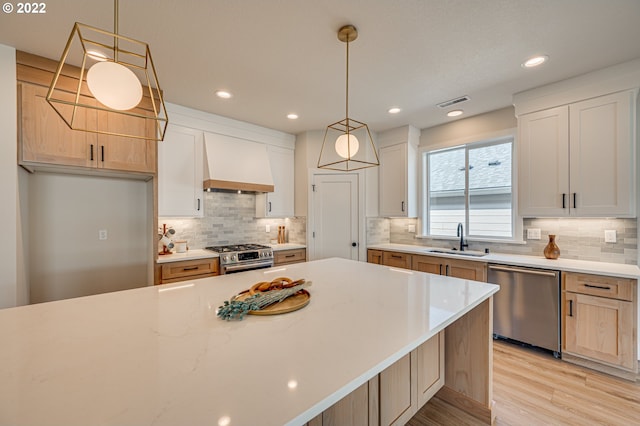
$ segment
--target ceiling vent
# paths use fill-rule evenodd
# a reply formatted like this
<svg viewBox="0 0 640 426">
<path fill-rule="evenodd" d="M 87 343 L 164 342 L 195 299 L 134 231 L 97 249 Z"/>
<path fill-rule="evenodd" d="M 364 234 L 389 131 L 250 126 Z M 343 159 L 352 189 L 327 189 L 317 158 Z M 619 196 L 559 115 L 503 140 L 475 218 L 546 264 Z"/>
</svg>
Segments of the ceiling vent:
<svg viewBox="0 0 640 426">
<path fill-rule="evenodd" d="M 464 96 L 437 104 L 438 107 L 443 109 L 455 105 L 468 101 L 470 97 L 466 95 Z"/>
</svg>

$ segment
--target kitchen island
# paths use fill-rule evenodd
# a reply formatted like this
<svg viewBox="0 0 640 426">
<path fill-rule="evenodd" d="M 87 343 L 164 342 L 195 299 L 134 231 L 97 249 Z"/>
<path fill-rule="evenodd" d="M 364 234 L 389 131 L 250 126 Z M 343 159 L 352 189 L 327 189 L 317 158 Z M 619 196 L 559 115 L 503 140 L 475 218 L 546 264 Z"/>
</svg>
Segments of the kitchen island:
<svg viewBox="0 0 640 426">
<path fill-rule="evenodd" d="M 431 338 L 446 329 L 446 394 L 491 414 L 491 297 L 499 286 L 340 259 L 328 259 L 287 266 L 41 304 L 0 310 L 0 424 L 23 425 L 153 425 L 206 425 L 305 424 Z M 216 309 L 224 300 L 260 281 L 268 281 L 280 276 L 312 280 L 310 303 L 301 310 L 278 316 L 248 316 L 242 321 L 224 321 L 216 317 Z"/>
</svg>

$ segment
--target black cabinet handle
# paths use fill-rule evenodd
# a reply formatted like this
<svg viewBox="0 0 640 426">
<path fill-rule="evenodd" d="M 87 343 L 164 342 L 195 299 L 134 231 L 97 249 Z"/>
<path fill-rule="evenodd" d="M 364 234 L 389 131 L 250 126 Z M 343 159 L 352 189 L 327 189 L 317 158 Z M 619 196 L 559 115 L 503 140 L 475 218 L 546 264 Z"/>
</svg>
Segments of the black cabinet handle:
<svg viewBox="0 0 640 426">
<path fill-rule="evenodd" d="M 565 209 L 566 207 L 566 195 L 564 192 L 562 195 L 562 208 Z"/>
<path fill-rule="evenodd" d="M 92 143 L 90 146 L 90 161 L 93 161 L 94 159 L 94 146 Z"/>
<path fill-rule="evenodd" d="M 401 211 L 404 212 L 405 210 L 405 203 L 403 200 L 401 203 Z"/>
<path fill-rule="evenodd" d="M 605 290 L 611 290 L 611 287 L 609 286 L 601 286 L 588 284 L 584 284 L 585 287 L 590 288 Z"/>
<path fill-rule="evenodd" d="M 577 208 L 576 203 L 576 194 L 574 191 L 573 196 L 573 207 L 574 209 Z"/>
<path fill-rule="evenodd" d="M 446 265 L 445 272 L 446 270 L 445 275 L 448 276 L 449 276 L 449 265 Z"/>
<path fill-rule="evenodd" d="M 573 300 L 569 300 L 569 316 L 572 317 L 573 317 Z"/>
<path fill-rule="evenodd" d="M 400 259 L 403 257 L 400 255 L 391 255 L 392 258 Z"/>
<path fill-rule="evenodd" d="M 201 205 L 201 201 L 199 197 L 197 200 L 197 211 L 200 211 Z"/>
<path fill-rule="evenodd" d="M 101 161 L 104 162 L 104 145 L 102 145 L 101 148 Z"/>
<path fill-rule="evenodd" d="M 183 268 L 183 271 L 190 271 L 199 269 L 198 265 L 193 267 L 187 267 Z"/>
<path fill-rule="evenodd" d="M 268 202 L 268 212 L 271 212 L 272 210 L 272 203 L 270 202 Z"/>
<path fill-rule="evenodd" d="M 285 255 L 285 258 L 292 258 L 296 256 L 295 254 L 291 254 L 289 255 Z"/>
<path fill-rule="evenodd" d="M 439 267 L 439 275 L 442 275 L 442 264 L 440 264 Z"/>
</svg>

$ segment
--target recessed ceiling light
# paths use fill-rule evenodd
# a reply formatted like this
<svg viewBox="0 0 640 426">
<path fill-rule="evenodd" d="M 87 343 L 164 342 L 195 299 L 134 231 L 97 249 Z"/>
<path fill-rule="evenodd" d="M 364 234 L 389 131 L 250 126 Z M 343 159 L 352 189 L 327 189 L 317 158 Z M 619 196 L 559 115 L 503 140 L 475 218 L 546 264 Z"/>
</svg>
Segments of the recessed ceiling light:
<svg viewBox="0 0 640 426">
<path fill-rule="evenodd" d="M 232 94 L 229 92 L 223 90 L 219 90 L 215 92 L 216 96 L 223 99 L 228 99 L 232 97 Z"/>
<path fill-rule="evenodd" d="M 287 115 L 287 118 L 293 120 L 298 119 L 299 117 L 298 115 L 294 113 L 291 113 Z"/>
<path fill-rule="evenodd" d="M 447 114 L 448 117 L 455 117 L 459 116 L 463 114 L 463 110 L 451 110 L 453 111 L 449 111 Z"/>
<path fill-rule="evenodd" d="M 388 113 L 392 114 L 396 114 L 400 112 L 402 110 L 398 107 L 393 107 L 388 110 Z"/>
<path fill-rule="evenodd" d="M 541 65 L 549 59 L 549 57 L 545 55 L 539 55 L 541 56 L 537 56 L 530 58 L 521 64 L 523 68 L 530 68 L 535 67 Z"/>
</svg>

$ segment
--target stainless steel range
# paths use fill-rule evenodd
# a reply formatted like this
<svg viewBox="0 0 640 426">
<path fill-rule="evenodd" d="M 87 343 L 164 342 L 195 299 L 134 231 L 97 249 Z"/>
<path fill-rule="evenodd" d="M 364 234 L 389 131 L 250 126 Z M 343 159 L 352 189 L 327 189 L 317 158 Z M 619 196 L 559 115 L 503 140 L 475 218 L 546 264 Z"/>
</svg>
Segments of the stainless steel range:
<svg viewBox="0 0 640 426">
<path fill-rule="evenodd" d="M 271 248 L 265 245 L 253 244 L 242 244 L 238 245 L 214 246 L 205 248 L 219 253 L 220 257 L 221 274 L 226 274 L 256 269 L 267 268 L 273 266 L 273 252 Z"/>
</svg>

